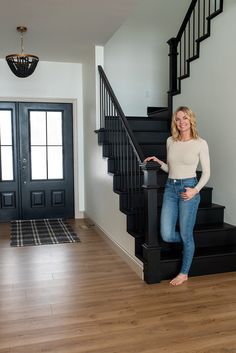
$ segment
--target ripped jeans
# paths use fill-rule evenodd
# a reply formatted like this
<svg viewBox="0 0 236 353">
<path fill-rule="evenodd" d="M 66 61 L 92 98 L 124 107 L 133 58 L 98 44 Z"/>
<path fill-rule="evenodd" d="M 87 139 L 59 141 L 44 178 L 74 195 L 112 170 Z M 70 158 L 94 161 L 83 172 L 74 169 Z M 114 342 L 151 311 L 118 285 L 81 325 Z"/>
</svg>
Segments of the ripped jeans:
<svg viewBox="0 0 236 353">
<path fill-rule="evenodd" d="M 180 273 L 188 274 L 192 261 L 195 249 L 195 246 L 193 236 L 193 229 L 195 224 L 197 212 L 200 200 L 200 196 L 198 192 L 192 199 L 185 201 L 181 198 L 181 193 L 184 192 L 186 187 L 194 188 L 198 182 L 194 176 L 193 178 L 179 179 L 168 179 L 166 183 L 163 199 L 163 203 L 161 213 L 161 236 L 164 241 L 169 242 L 181 242 L 183 245 L 183 258 Z M 179 218 L 179 231 L 176 231 L 176 223 Z"/>
</svg>

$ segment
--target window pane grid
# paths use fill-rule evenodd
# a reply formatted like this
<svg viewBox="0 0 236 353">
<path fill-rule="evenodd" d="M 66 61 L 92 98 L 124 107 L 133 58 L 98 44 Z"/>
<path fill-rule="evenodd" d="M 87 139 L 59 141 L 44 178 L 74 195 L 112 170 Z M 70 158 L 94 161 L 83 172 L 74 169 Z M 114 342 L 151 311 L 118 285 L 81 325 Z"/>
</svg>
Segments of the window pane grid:
<svg viewBox="0 0 236 353">
<path fill-rule="evenodd" d="M 62 121 L 62 112 L 54 111 L 56 112 L 48 111 L 38 112 L 36 113 L 43 113 L 43 115 L 38 114 L 30 116 L 30 131 L 33 136 L 32 136 L 30 144 L 31 144 L 31 180 L 44 180 L 63 179 L 63 156 Z M 41 123 L 33 121 L 39 116 L 41 117 Z M 38 128 L 39 124 L 41 127 L 38 132 Z M 35 135 L 41 135 L 36 137 Z"/>
</svg>

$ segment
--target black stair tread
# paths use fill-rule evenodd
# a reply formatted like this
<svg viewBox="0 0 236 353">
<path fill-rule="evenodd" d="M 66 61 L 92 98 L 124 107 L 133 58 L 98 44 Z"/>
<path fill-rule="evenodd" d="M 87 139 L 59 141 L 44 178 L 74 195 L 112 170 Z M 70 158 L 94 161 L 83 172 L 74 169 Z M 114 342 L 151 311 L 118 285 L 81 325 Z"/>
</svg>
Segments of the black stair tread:
<svg viewBox="0 0 236 353">
<path fill-rule="evenodd" d="M 204 205 L 199 207 L 199 208 L 204 209 L 220 209 L 218 208 L 223 209 L 225 209 L 225 206 L 213 203 L 209 205 Z"/>
<path fill-rule="evenodd" d="M 166 146 L 166 141 L 155 143 L 146 141 L 144 142 L 140 142 L 140 146 L 146 145 L 159 146 L 164 146 L 162 145 Z"/>
<path fill-rule="evenodd" d="M 162 129 L 152 128 L 148 128 L 148 127 L 146 128 L 141 130 L 133 128 L 132 129 L 133 132 L 139 132 L 137 133 L 148 132 L 163 133 L 169 133 L 169 137 L 170 135 L 170 131 L 164 128 Z"/>
<path fill-rule="evenodd" d="M 154 111 L 163 111 L 168 110 L 168 107 L 167 106 L 163 107 L 158 107 L 148 106 L 147 108 L 147 112 L 150 113 Z"/>
<path fill-rule="evenodd" d="M 139 116 L 141 117 L 135 116 L 126 116 L 127 120 L 138 120 L 147 121 L 151 121 L 149 122 L 156 121 L 158 122 L 164 119 L 156 117 L 151 118 L 148 116 L 141 116 L 143 117 Z"/>
</svg>

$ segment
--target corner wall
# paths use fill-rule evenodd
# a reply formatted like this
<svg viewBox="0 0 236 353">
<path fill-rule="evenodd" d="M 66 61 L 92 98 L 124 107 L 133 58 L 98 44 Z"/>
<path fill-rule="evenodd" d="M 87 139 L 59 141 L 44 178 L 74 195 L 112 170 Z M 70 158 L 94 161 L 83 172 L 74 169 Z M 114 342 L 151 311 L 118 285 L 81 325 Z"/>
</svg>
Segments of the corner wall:
<svg viewBox="0 0 236 353">
<path fill-rule="evenodd" d="M 235 100 L 236 64 L 236 48 L 234 44 L 236 36 L 236 27 L 235 23 L 236 13 L 236 4 L 235 0 L 224 0 L 224 12 L 211 21 L 211 36 L 201 44 L 200 58 L 192 63 L 190 69 L 191 77 L 182 81 L 182 94 L 174 98 L 174 106 L 187 105 L 191 107 L 196 113 L 198 124 L 198 128 L 200 135 L 208 141 L 211 159 L 211 177 L 208 184 L 214 188 L 213 193 L 213 202 L 226 206 L 225 213 L 225 221 L 229 223 L 236 224 L 236 190 L 235 186 L 236 164 L 235 152 L 236 150 L 236 141 L 235 137 L 236 127 Z"/>
</svg>

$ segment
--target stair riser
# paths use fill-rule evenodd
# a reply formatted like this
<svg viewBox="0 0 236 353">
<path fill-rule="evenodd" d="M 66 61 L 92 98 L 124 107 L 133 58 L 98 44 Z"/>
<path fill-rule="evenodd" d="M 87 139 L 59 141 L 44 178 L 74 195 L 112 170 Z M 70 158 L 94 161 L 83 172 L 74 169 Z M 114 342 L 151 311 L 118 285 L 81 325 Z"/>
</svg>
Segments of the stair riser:
<svg viewBox="0 0 236 353">
<path fill-rule="evenodd" d="M 130 210 L 139 208 L 143 210 L 144 202 L 144 196 L 142 192 L 142 194 L 136 193 L 132 193 L 126 194 L 128 193 L 122 193 L 124 194 L 120 194 L 120 209 L 122 212 L 126 210 Z"/>
<path fill-rule="evenodd" d="M 157 118 L 161 119 L 170 120 L 171 118 L 169 113 L 167 109 L 166 111 L 157 111 L 149 112 L 148 114 L 149 118 Z"/>
<path fill-rule="evenodd" d="M 195 257 L 192 264 L 189 275 L 192 276 L 197 276 L 210 274 L 221 273 L 227 272 L 236 271 L 236 260 L 235 262 L 236 254 L 234 253 L 228 253 L 230 254 L 215 255 L 204 257 Z M 161 262 L 162 280 L 170 279 L 176 276 L 177 273 L 179 273 L 181 265 L 181 259 L 177 260 Z"/>
<path fill-rule="evenodd" d="M 120 209 L 121 211 L 139 208 L 143 209 L 144 205 L 144 194 L 134 190 L 135 189 L 131 189 L 129 193 L 125 192 L 121 193 L 120 196 Z M 203 204 L 201 201 L 199 207 L 203 206 L 210 205 L 211 203 L 211 192 L 209 193 L 207 189 L 202 189 L 201 192 L 201 197 L 203 200 Z M 162 206 L 163 192 L 159 192 L 161 193 L 158 193 L 158 197 L 157 202 L 158 202 L 158 206 Z M 200 211 L 198 212 L 202 212 L 204 211 Z"/>
<path fill-rule="evenodd" d="M 150 119 L 145 120 L 127 120 L 129 121 L 129 125 L 133 131 L 164 131 L 169 132 L 169 125 L 167 121 L 154 121 L 156 120 L 151 121 Z"/>
<path fill-rule="evenodd" d="M 149 131 L 146 131 L 142 132 L 134 132 L 134 134 L 139 144 L 148 143 L 154 144 L 161 143 L 166 143 L 167 138 L 170 136 L 169 132 L 163 132 Z"/>
<path fill-rule="evenodd" d="M 158 144 L 155 143 L 153 144 L 141 144 L 141 147 L 145 157 L 152 156 L 156 156 L 160 159 L 162 160 L 166 160 L 166 142 L 163 143 L 158 145 Z"/>
<path fill-rule="evenodd" d="M 212 189 L 210 188 L 203 188 L 200 192 L 201 201 L 200 202 L 200 206 L 206 206 L 211 204 L 212 202 Z M 163 190 L 158 193 L 158 206 L 160 206 L 162 205 L 163 197 L 163 192 L 164 192 Z"/>
<path fill-rule="evenodd" d="M 125 176 L 123 177 L 117 174 L 114 174 L 113 181 L 113 188 L 115 192 L 118 191 L 125 191 L 126 189 L 127 182 L 125 181 L 127 180 Z M 157 177 L 158 184 L 161 188 L 162 187 L 165 185 L 167 178 L 167 174 L 163 172 L 158 174 L 158 179 Z M 140 178 L 140 185 L 143 185 L 143 176 L 141 173 Z M 137 174 L 137 186 L 138 184 L 139 177 Z M 113 173 L 112 171 L 111 173 Z"/>
<path fill-rule="evenodd" d="M 196 231 L 194 232 L 194 236 L 196 248 L 211 247 L 223 246 L 232 245 L 236 246 L 235 228 L 231 230 L 220 230 L 200 232 Z"/>
<path fill-rule="evenodd" d="M 194 237 L 195 247 L 196 249 L 207 248 L 215 247 L 230 246 L 236 247 L 236 244 L 235 229 L 227 229 L 229 230 L 201 231 L 199 234 L 199 231 L 194 231 Z M 160 246 L 163 247 L 163 251 L 165 252 L 167 251 L 171 252 L 176 251 L 180 253 L 182 249 L 182 245 L 180 244 L 174 243 L 176 244 L 163 242 L 164 241 L 160 238 L 159 243 L 160 241 Z"/>
<path fill-rule="evenodd" d="M 199 208 L 197 213 L 196 222 L 195 224 L 197 228 L 199 226 L 203 226 L 218 225 L 223 224 L 224 216 L 224 209 L 219 208 L 213 209 L 211 208 L 207 209 L 203 208 Z M 127 227 L 129 231 L 134 232 L 137 228 L 137 223 L 136 225 L 137 219 L 132 215 L 128 215 L 127 218 L 127 222 L 128 226 Z M 159 215 L 158 219 L 156 224 L 160 225 L 160 215 Z M 160 212 L 159 210 L 159 214 L 160 214 Z"/>
</svg>

